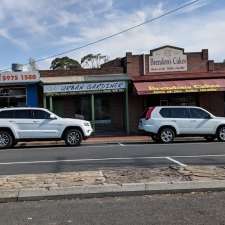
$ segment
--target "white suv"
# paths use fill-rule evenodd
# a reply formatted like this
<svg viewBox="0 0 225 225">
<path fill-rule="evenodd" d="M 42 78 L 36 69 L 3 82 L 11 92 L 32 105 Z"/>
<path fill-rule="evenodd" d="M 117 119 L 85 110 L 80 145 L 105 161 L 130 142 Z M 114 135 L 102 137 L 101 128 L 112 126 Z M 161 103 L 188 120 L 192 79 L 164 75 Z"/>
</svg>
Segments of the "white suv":
<svg viewBox="0 0 225 225">
<path fill-rule="evenodd" d="M 65 140 L 65 143 L 70 146 L 76 146 L 80 145 L 82 140 L 87 138 L 92 134 L 93 130 L 89 121 L 77 119 L 62 118 L 45 109 L 39 108 L 5 108 L 0 110 L 0 148 L 8 148 L 14 146 L 17 142 L 22 141 L 45 140 L 56 140 L 60 139 Z"/>
<path fill-rule="evenodd" d="M 162 106 L 160 107 L 150 107 L 145 110 L 139 121 L 139 129 L 149 133 L 154 141 L 159 141 L 163 143 L 169 143 L 173 141 L 176 136 L 203 136 L 206 140 L 211 141 L 217 138 L 220 141 L 225 141 L 225 117 L 217 117 L 213 115 L 204 109 L 199 107 L 185 106 Z"/>
</svg>

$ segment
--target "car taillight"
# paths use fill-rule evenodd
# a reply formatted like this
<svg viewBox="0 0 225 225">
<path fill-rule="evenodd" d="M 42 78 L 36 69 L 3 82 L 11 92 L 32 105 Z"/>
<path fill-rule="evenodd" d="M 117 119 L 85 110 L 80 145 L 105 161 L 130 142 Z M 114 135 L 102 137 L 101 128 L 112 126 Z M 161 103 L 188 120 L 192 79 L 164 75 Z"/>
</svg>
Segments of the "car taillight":
<svg viewBox="0 0 225 225">
<path fill-rule="evenodd" d="M 146 114 L 145 118 L 146 120 L 150 119 L 153 111 L 155 107 L 149 107 L 149 108 Z"/>
</svg>

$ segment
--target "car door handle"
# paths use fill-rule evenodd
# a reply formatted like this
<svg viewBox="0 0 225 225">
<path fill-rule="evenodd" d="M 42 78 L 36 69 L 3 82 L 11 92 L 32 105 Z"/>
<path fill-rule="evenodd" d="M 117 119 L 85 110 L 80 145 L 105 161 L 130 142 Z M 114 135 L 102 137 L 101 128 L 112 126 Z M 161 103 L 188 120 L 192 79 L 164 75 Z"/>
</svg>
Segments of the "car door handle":
<svg viewBox="0 0 225 225">
<path fill-rule="evenodd" d="M 178 122 L 175 120 L 171 120 L 171 122 Z"/>
<path fill-rule="evenodd" d="M 12 120 L 8 121 L 11 123 L 15 123 L 17 121 Z"/>
<path fill-rule="evenodd" d="M 191 122 L 197 122 L 197 120 L 191 120 Z"/>
<path fill-rule="evenodd" d="M 37 123 L 36 124 L 41 122 L 39 121 L 33 121 L 33 123 Z"/>
</svg>

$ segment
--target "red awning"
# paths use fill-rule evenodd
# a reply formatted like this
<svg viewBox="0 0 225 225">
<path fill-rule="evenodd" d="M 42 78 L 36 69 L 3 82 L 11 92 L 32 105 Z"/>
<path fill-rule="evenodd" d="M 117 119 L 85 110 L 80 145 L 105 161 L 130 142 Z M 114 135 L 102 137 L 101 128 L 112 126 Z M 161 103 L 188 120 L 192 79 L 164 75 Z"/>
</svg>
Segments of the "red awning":
<svg viewBox="0 0 225 225">
<path fill-rule="evenodd" d="M 159 94 L 180 93 L 202 92 L 223 91 L 225 91 L 225 79 L 206 79 L 202 80 L 184 80 L 172 81 L 152 82 L 134 82 L 134 84 L 136 91 L 138 95 Z"/>
</svg>

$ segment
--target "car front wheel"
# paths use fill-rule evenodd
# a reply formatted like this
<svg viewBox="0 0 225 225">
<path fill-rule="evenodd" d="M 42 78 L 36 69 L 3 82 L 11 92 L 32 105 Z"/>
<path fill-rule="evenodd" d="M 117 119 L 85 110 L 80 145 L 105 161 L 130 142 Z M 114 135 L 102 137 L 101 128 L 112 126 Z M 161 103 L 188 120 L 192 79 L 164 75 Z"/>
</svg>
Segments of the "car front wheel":
<svg viewBox="0 0 225 225">
<path fill-rule="evenodd" d="M 218 130 L 217 133 L 217 137 L 219 141 L 224 142 L 225 142 L 225 126 L 221 126 Z"/>
<path fill-rule="evenodd" d="M 165 143 L 169 143 L 173 142 L 175 135 L 175 133 L 173 129 L 168 127 L 164 128 L 162 128 L 159 133 L 159 136 L 160 142 Z"/>
<path fill-rule="evenodd" d="M 11 134 L 7 131 L 0 131 L 0 149 L 9 148 L 13 146 L 13 138 Z"/>
<path fill-rule="evenodd" d="M 67 131 L 65 137 L 65 141 L 66 145 L 71 146 L 79 146 L 81 144 L 82 140 L 82 136 L 81 132 L 77 129 L 71 129 Z"/>
</svg>

